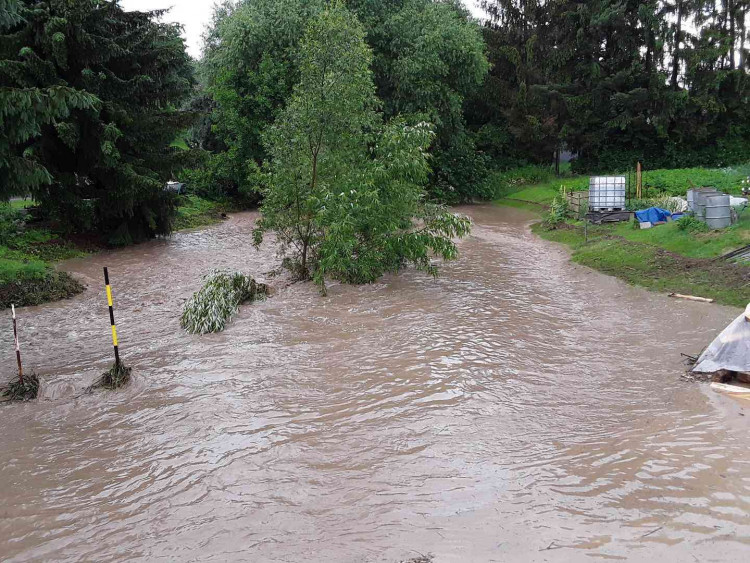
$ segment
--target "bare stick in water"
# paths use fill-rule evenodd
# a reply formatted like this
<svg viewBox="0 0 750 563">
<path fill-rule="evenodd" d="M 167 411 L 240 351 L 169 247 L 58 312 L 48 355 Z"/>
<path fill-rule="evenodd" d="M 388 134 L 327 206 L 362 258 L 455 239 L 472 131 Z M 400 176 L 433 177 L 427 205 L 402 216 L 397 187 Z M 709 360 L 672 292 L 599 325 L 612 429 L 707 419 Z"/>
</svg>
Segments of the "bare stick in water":
<svg viewBox="0 0 750 563">
<path fill-rule="evenodd" d="M 12 315 L 14 335 L 14 342 L 15 348 L 18 367 L 19 379 L 19 383 L 23 386 L 23 371 L 21 358 L 19 341 L 18 336 L 16 316 L 14 304 L 12 304 Z"/>
</svg>

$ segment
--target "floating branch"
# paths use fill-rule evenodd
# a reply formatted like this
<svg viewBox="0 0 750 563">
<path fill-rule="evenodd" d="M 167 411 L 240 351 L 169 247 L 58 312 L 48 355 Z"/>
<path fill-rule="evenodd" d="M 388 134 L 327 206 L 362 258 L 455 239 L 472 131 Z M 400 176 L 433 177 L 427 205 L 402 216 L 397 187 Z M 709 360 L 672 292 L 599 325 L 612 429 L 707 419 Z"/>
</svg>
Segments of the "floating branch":
<svg viewBox="0 0 750 563">
<path fill-rule="evenodd" d="M 181 318 L 181 326 L 188 332 L 194 334 L 202 334 L 220 332 L 237 312 L 242 303 L 264 298 L 267 294 L 268 290 L 266 285 L 257 283 L 254 279 L 241 273 L 221 270 L 213 270 L 204 277 L 204 286 L 189 299 L 185 304 Z"/>
</svg>

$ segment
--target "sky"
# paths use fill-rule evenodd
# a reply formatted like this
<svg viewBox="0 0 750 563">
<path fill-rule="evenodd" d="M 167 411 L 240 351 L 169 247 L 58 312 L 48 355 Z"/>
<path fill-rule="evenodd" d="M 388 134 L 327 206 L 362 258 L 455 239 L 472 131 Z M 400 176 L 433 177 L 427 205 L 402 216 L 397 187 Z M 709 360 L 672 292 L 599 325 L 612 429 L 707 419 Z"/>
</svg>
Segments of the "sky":
<svg viewBox="0 0 750 563">
<path fill-rule="evenodd" d="M 171 7 L 170 13 L 165 16 L 165 21 L 179 22 L 183 24 L 189 53 L 195 58 L 199 58 L 201 54 L 202 35 L 205 26 L 210 21 L 212 10 L 215 0 L 121 0 L 120 4 L 126 10 L 137 10 L 144 11 Z M 462 0 L 472 11 L 477 17 L 482 13 L 476 5 L 477 0 Z"/>
</svg>

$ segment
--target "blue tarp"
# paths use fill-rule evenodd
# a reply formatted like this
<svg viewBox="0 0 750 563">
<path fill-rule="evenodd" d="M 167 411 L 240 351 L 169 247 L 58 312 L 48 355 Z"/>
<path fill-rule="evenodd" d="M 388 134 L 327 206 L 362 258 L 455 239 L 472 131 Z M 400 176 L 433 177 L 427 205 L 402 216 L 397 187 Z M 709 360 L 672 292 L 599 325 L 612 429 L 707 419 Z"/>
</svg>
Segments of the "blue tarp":
<svg viewBox="0 0 750 563">
<path fill-rule="evenodd" d="M 649 222 L 653 223 L 662 222 L 666 222 L 671 215 L 670 211 L 661 208 L 653 207 L 647 209 L 634 212 L 638 222 Z"/>
</svg>

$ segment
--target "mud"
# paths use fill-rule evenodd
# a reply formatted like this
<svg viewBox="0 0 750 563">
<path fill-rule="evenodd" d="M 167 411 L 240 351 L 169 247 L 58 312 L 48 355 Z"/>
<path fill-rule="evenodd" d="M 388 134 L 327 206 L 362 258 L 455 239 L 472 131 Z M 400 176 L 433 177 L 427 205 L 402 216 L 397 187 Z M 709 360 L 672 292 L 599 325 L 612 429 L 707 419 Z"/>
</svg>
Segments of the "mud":
<svg viewBox="0 0 750 563">
<path fill-rule="evenodd" d="M 70 300 L 18 312 L 25 365 L 44 377 L 40 401 L 2 406 L 0 556 L 3 561 L 400 561 L 433 555 L 436 563 L 466 561 L 584 561 L 592 558 L 637 561 L 745 561 L 750 550 L 750 440 L 743 406 L 709 392 L 702 384 L 681 382 L 681 352 L 696 354 L 738 313 L 735 309 L 669 299 L 570 264 L 563 248 L 539 240 L 528 231 L 529 216 L 518 210 L 476 206 L 467 210 L 477 222 L 472 236 L 460 243 L 461 259 L 444 268 L 436 281 L 412 270 L 363 287 L 332 285 L 324 298 L 309 283 L 283 287 L 269 300 L 244 307 L 224 333 L 190 337 L 179 328 L 180 308 L 212 267 L 234 267 L 259 278 L 279 263 L 271 245 L 256 251 L 250 243 L 254 214 L 238 214 L 222 225 L 123 250 L 70 261 L 63 267 L 87 283 L 90 290 Z M 133 368 L 133 380 L 124 390 L 77 396 L 112 363 L 107 307 L 101 278 L 103 265 L 109 266 L 123 360 Z M 13 377 L 12 334 L 0 334 L 0 378 Z"/>
</svg>

